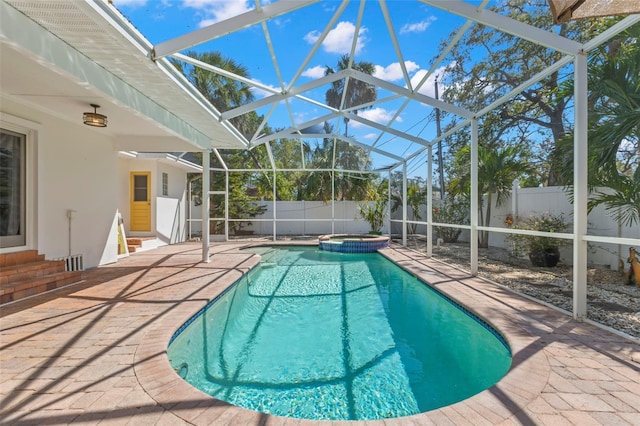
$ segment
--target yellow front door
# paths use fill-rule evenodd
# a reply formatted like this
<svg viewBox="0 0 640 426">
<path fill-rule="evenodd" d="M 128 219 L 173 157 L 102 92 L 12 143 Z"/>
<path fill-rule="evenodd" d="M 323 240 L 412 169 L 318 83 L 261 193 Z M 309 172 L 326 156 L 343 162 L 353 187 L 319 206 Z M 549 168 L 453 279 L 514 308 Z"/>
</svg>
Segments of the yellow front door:
<svg viewBox="0 0 640 426">
<path fill-rule="evenodd" d="M 151 231 L 151 215 L 150 172 L 131 172 L 130 177 L 131 187 L 130 185 L 131 203 L 131 218 L 130 231 Z"/>
</svg>

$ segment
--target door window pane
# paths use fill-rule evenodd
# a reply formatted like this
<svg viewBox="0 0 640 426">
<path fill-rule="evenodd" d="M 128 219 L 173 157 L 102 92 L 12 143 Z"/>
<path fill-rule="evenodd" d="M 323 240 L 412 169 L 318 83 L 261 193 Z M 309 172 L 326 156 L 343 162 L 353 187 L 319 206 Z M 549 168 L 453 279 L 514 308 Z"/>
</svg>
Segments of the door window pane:
<svg viewBox="0 0 640 426">
<path fill-rule="evenodd" d="M 147 175 L 134 175 L 134 201 L 148 201 L 147 192 Z"/>
<path fill-rule="evenodd" d="M 0 247 L 22 246 L 26 244 L 25 233 L 25 152 L 26 136 L 21 134 L 2 129 L 0 133 Z"/>
</svg>

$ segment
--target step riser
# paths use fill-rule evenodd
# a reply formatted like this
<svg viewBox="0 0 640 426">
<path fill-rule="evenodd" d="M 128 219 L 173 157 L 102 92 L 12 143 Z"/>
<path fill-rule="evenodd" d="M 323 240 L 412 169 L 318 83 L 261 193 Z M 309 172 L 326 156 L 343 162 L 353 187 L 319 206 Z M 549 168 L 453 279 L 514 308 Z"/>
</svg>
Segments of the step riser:
<svg viewBox="0 0 640 426">
<path fill-rule="evenodd" d="M 75 283 L 81 280 L 81 272 L 74 272 L 72 276 L 51 278 L 43 280 L 39 280 L 20 286 L 25 288 L 23 288 L 3 294 L 1 289 L 0 292 L 0 304 L 8 303 L 14 301 L 22 299 L 27 297 L 32 296 L 52 290 L 71 284 Z"/>
<path fill-rule="evenodd" d="M 21 265 L 17 265 L 12 267 L 5 267 L 5 270 L 0 271 L 0 285 L 8 284 L 29 279 L 36 278 L 65 271 L 65 266 L 64 261 L 54 261 L 44 262 L 33 262 Z"/>
<path fill-rule="evenodd" d="M 38 254 L 37 250 L 28 250 L 24 251 L 12 253 L 0 254 L 0 268 L 10 266 L 14 266 L 26 263 L 44 260 L 45 256 Z"/>
<path fill-rule="evenodd" d="M 44 256 L 39 254 L 34 250 L 25 251 L 0 255 L 0 304 L 4 304 L 42 293 L 81 281 L 84 274 L 80 271 L 65 271 L 65 260 L 45 261 Z"/>
</svg>

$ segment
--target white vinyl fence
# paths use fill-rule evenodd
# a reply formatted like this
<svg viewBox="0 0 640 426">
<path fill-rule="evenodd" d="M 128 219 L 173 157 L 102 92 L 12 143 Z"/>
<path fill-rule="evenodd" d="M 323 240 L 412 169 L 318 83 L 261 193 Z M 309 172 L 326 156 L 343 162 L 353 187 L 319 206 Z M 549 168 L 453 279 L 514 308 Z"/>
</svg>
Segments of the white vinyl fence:
<svg viewBox="0 0 640 426">
<path fill-rule="evenodd" d="M 275 205 L 276 220 L 275 235 L 319 235 L 333 233 L 346 233 L 350 234 L 367 233 L 370 226 L 358 215 L 358 202 L 353 201 L 329 203 L 318 201 L 277 201 Z M 500 206 L 492 206 L 490 227 L 505 228 L 505 219 L 509 213 L 515 217 L 525 218 L 530 215 L 549 212 L 555 215 L 563 213 L 568 222 L 572 221 L 573 206 L 569 200 L 569 194 L 561 187 L 520 188 L 515 184 L 510 198 Z M 640 239 L 640 226 L 620 226 L 603 207 L 598 207 L 589 214 L 589 235 L 630 238 Z M 629 245 L 589 243 L 589 263 L 593 266 L 618 270 L 620 260 L 627 260 Z M 246 219 L 242 229 L 247 234 L 269 236 L 274 234 L 274 202 L 263 202 L 267 209 L 264 214 L 253 219 Z M 192 206 L 191 233 L 198 235 L 201 229 L 201 208 Z M 392 213 L 391 234 L 402 234 L 402 208 Z M 491 232 L 488 245 L 496 247 L 509 248 L 503 233 Z M 422 220 L 416 227 L 416 234 L 424 235 L 426 231 L 426 202 L 421 211 Z M 572 259 L 571 246 L 562 250 L 562 262 L 570 264 Z M 469 233 L 466 229 L 460 236 L 460 241 L 467 242 Z M 389 234 L 389 224 L 386 220 L 382 232 Z M 412 214 L 409 208 L 407 219 L 412 220 Z"/>
</svg>

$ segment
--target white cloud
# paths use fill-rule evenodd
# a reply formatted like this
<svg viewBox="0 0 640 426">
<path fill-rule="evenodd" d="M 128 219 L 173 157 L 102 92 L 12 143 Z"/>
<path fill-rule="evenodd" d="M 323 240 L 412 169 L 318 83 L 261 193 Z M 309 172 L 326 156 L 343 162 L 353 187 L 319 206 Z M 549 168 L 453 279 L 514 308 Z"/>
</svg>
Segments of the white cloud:
<svg viewBox="0 0 640 426">
<path fill-rule="evenodd" d="M 313 30 L 305 35 L 303 38 L 308 44 L 312 44 L 316 42 L 318 39 L 320 35 L 320 32 L 316 30 Z"/>
<path fill-rule="evenodd" d="M 421 87 L 418 92 L 431 97 L 435 97 L 435 82 L 437 77 L 439 82 L 444 79 L 441 77 L 447 73 L 447 69 L 454 65 L 449 63 L 449 65 L 445 65 L 438 68 L 427 79 L 425 83 Z M 412 76 L 411 81 L 412 86 L 415 90 L 415 88 L 424 77 L 428 70 L 421 69 Z M 439 83 L 439 97 L 441 97 L 445 86 Z"/>
<path fill-rule="evenodd" d="M 383 67 L 379 65 L 375 65 L 374 70 L 373 76 L 390 82 L 401 80 L 403 79 L 402 69 L 401 69 L 399 61 L 391 64 L 386 67 Z M 419 65 L 411 61 L 405 61 L 405 66 L 409 74 L 419 69 Z"/>
<path fill-rule="evenodd" d="M 202 12 L 204 14 L 204 18 L 199 24 L 200 27 L 204 27 L 212 24 L 241 14 L 253 9 L 252 3 L 251 3 L 246 0 L 183 0 L 182 5 L 185 7 L 192 8 Z"/>
<path fill-rule="evenodd" d="M 327 53 L 346 54 L 350 52 L 352 42 L 355 32 L 355 26 L 350 22 L 344 21 L 337 24 L 335 28 L 329 32 L 322 44 L 322 46 Z M 359 53 L 367 40 L 366 36 L 367 28 L 361 26 L 359 33 L 358 39 L 356 43 L 355 54 Z M 314 30 L 305 35 L 304 39 L 307 43 L 312 44 L 316 42 L 320 36 L 320 32 Z"/>
<path fill-rule="evenodd" d="M 436 19 L 435 17 L 431 17 L 426 20 L 414 23 L 408 23 L 402 26 L 400 30 L 400 34 L 413 33 L 421 33 L 425 31 Z"/>
<path fill-rule="evenodd" d="M 366 119 L 380 124 L 385 125 L 392 119 L 395 113 L 387 110 L 383 108 L 374 108 L 370 109 L 358 111 L 358 116 Z M 352 119 L 349 123 L 350 126 L 355 127 L 360 127 L 364 125 Z M 396 122 L 402 122 L 401 117 L 396 118 Z"/>
<path fill-rule="evenodd" d="M 251 87 L 250 89 L 256 98 L 264 98 L 273 95 L 274 93 L 263 89 L 258 87 Z M 275 90 L 276 92 L 277 93 L 281 91 L 279 87 L 268 84 L 266 86 L 271 88 Z M 258 81 L 259 83 L 259 80 L 255 80 Z"/>
<path fill-rule="evenodd" d="M 313 78 L 320 78 L 324 76 L 325 74 L 326 67 L 318 65 L 314 67 L 306 69 L 301 75 L 306 77 Z"/>
<path fill-rule="evenodd" d="M 369 133 L 361 137 L 362 139 L 371 140 L 375 139 L 378 135 L 379 134 L 373 133 Z"/>
</svg>

